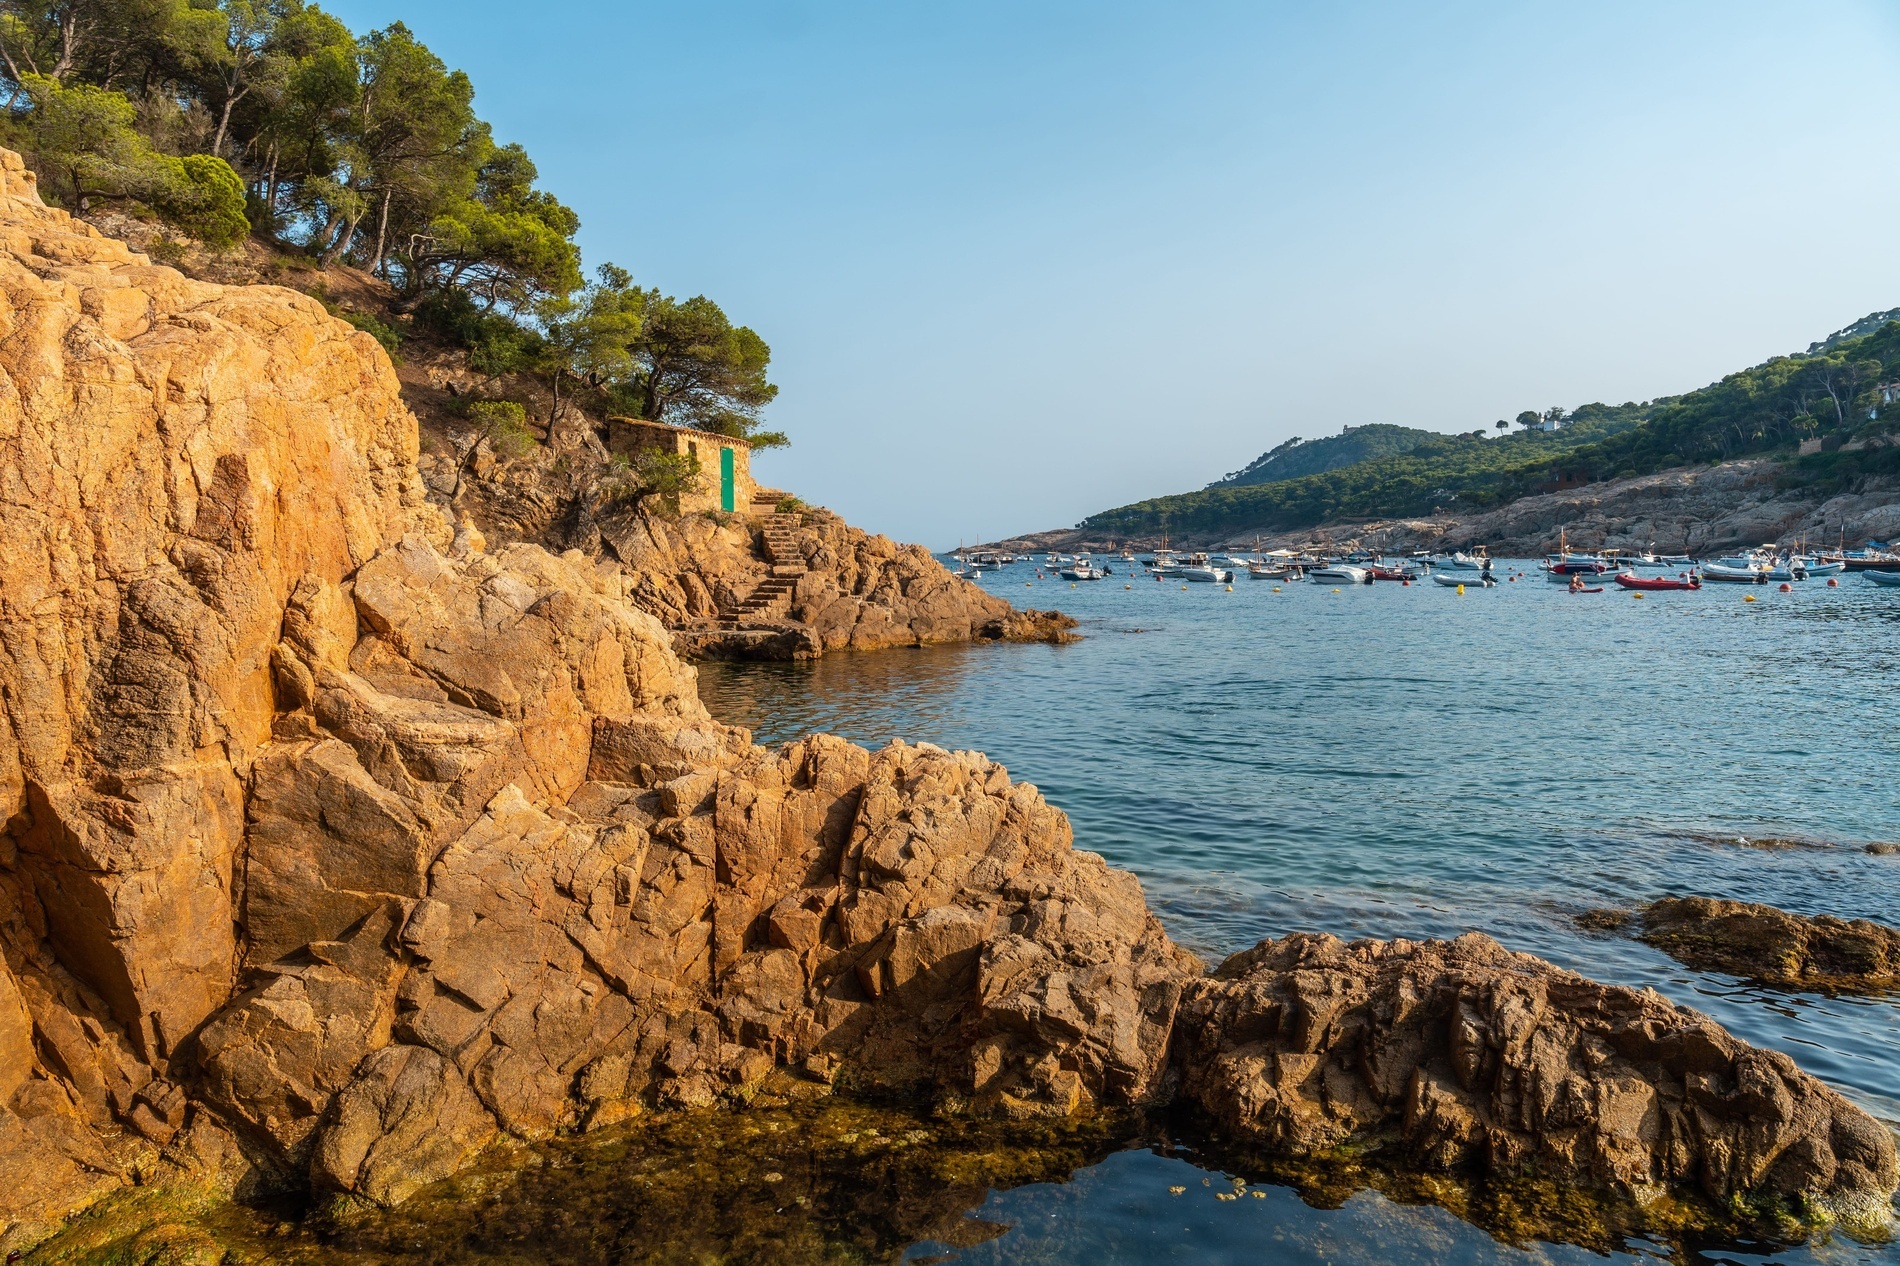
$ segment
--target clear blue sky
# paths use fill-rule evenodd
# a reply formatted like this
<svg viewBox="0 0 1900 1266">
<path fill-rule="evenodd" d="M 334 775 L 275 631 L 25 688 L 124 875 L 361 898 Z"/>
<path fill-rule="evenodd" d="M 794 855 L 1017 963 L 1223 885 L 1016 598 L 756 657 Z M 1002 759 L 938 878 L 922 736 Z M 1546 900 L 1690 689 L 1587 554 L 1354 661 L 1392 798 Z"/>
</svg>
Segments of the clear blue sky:
<svg viewBox="0 0 1900 1266">
<path fill-rule="evenodd" d="M 781 397 L 769 413 L 796 443 L 757 460 L 757 475 L 870 528 L 937 546 L 1053 526 L 1147 495 L 1197 488 L 1284 439 L 1379 420 L 1457 431 L 1533 408 L 1667 395 L 1809 342 L 1872 310 L 1899 306 L 1900 7 L 1889 3 L 1249 3 L 550 3 L 487 0 L 346 0 L 326 5 L 359 31 L 399 19 L 473 80 L 498 137 L 527 144 L 548 187 L 579 211 L 588 266 L 611 259 L 673 294 L 706 293 L 771 342 Z"/>
</svg>

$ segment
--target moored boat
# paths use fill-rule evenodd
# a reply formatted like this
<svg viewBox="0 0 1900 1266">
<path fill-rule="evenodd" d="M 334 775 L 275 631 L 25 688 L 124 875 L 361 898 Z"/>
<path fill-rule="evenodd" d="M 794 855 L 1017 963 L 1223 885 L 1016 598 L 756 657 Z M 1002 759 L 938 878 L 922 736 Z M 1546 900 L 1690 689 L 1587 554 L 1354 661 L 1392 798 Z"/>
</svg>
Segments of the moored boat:
<svg viewBox="0 0 1900 1266">
<path fill-rule="evenodd" d="M 1860 573 L 1864 578 L 1877 585 L 1885 587 L 1900 587 L 1900 570 L 1890 571 L 1867 570 Z"/>
<path fill-rule="evenodd" d="M 1308 574 L 1315 583 L 1339 585 L 1358 585 L 1371 583 L 1371 577 L 1368 569 L 1354 565 L 1341 563 L 1315 569 Z"/>
<path fill-rule="evenodd" d="M 1692 574 L 1686 577 L 1640 577 L 1632 573 L 1621 573 L 1614 577 L 1614 583 L 1627 590 L 1652 591 L 1696 590 L 1701 587 L 1700 580 Z"/>
<path fill-rule="evenodd" d="M 1764 584 L 1770 579 L 1771 565 L 1755 556 L 1732 556 L 1725 558 L 1707 561 L 1702 564 L 1700 569 L 1703 581 Z"/>
<path fill-rule="evenodd" d="M 1445 573 L 1441 572 L 1433 572 L 1431 577 L 1434 582 L 1444 587 L 1460 587 L 1468 585 L 1479 588 L 1488 587 L 1496 587 L 1496 580 L 1487 572 L 1472 573 L 1466 572 Z"/>
</svg>

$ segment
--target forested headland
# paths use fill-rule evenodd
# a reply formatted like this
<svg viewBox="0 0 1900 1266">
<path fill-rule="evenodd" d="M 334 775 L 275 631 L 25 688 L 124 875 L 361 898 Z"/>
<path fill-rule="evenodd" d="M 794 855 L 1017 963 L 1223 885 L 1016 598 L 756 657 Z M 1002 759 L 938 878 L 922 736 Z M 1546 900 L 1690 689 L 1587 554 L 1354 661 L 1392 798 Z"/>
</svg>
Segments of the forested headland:
<svg viewBox="0 0 1900 1266">
<path fill-rule="evenodd" d="M 398 355 L 404 329 L 419 325 L 465 349 L 470 367 L 494 381 L 530 375 L 554 395 L 583 393 L 596 414 L 616 413 L 712 430 L 767 447 L 787 440 L 762 424 L 761 411 L 774 397 L 767 342 L 703 295 L 680 300 L 636 283 L 630 270 L 608 262 L 586 274 L 575 238 L 581 220 L 541 179 L 525 147 L 500 139 L 475 110 L 475 86 L 400 23 L 360 34 L 303 0 L 0 0 L 0 84 L 7 92 L 0 143 L 22 152 L 48 203 L 85 216 L 111 210 L 164 224 L 170 235 L 151 249 L 161 261 L 188 241 L 219 252 L 260 244 L 285 253 L 318 274 L 292 283 L 322 296 L 324 272 L 348 265 L 387 285 L 384 311 L 338 310 Z"/>
<path fill-rule="evenodd" d="M 1784 485 L 1828 493 L 1850 488 L 1868 477 L 1900 473 L 1900 443 L 1892 442 L 1900 407 L 1900 324 L 1893 313 L 1877 313 L 1796 355 L 1780 356 L 1684 395 L 1612 406 L 1599 403 L 1523 413 L 1461 435 L 1446 435 L 1388 426 L 1374 431 L 1376 444 L 1410 443 L 1402 450 L 1297 475 L 1307 449 L 1349 441 L 1374 427 L 1356 428 L 1322 441 L 1290 441 L 1205 490 L 1146 500 L 1093 515 L 1078 525 L 1082 530 L 1123 536 L 1161 532 L 1206 533 L 1289 530 L 1334 522 L 1479 512 L 1545 489 L 1653 473 L 1665 469 L 1764 455 L 1783 457 L 1778 477 Z M 1804 441 L 1817 441 L 1822 451 L 1800 454 Z"/>
</svg>

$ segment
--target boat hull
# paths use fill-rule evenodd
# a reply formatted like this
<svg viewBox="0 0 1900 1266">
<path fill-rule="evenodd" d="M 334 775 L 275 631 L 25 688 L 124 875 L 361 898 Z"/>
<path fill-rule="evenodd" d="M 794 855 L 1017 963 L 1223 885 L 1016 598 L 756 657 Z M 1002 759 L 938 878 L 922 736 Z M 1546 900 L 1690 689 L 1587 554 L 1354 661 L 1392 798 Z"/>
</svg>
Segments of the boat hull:
<svg viewBox="0 0 1900 1266">
<path fill-rule="evenodd" d="M 1628 573 L 1618 575 L 1613 579 L 1617 585 L 1625 589 L 1645 592 L 1697 590 L 1701 587 L 1699 581 L 1692 579 L 1686 580 L 1662 577 L 1640 577 Z"/>
</svg>

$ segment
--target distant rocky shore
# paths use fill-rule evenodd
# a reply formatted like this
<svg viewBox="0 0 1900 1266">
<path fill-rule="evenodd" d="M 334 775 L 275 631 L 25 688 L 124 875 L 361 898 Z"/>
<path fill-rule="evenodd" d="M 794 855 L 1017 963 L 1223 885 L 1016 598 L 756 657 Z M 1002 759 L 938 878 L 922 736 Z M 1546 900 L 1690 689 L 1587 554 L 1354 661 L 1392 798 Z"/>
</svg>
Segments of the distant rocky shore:
<svg viewBox="0 0 1900 1266">
<path fill-rule="evenodd" d="M 0 150 L 0 362 L 15 403 L 0 425 L 0 824 L 0 1249 L 34 1245 L 96 1206 L 72 1234 L 109 1235 L 109 1197 L 190 1189 L 199 1203 L 287 1194 L 334 1214 L 394 1204 L 520 1142 L 607 1129 L 637 1116 L 839 1091 L 904 1098 L 945 1114 L 1057 1121 L 1170 1100 L 1194 1104 L 1291 1155 L 1365 1144 L 1418 1171 L 1531 1175 L 1648 1207 L 1669 1192 L 1720 1225 L 1744 1212 L 1874 1226 L 1900 1179 L 1892 1136 L 1877 1121 L 1779 1054 L 1758 1050 L 1658 995 L 1598 984 L 1472 934 L 1451 942 L 1352 942 L 1307 935 L 1266 942 L 1209 972 L 1167 937 L 1133 876 L 1074 846 L 1067 817 L 983 755 L 896 742 L 876 753 L 822 734 L 771 750 L 708 716 L 671 633 L 636 599 L 649 574 L 623 556 L 484 541 L 443 514 L 421 477 L 418 429 L 382 347 L 293 291 L 196 283 L 41 205 L 17 155 Z"/>
<path fill-rule="evenodd" d="M 1804 542 L 1812 548 L 1900 539 L 1900 482 L 1874 481 L 1860 492 L 1827 496 L 1779 487 L 1775 460 L 1759 458 L 1670 470 L 1524 497 L 1494 509 L 1468 513 L 1448 512 L 1424 518 L 1337 523 L 1289 531 L 1263 529 L 1256 537 L 1265 548 L 1362 545 L 1391 552 L 1466 549 L 1481 545 L 1499 557 L 1538 557 L 1555 549 L 1563 538 L 1574 548 L 1648 549 L 1701 556 L 1769 542 Z M 1124 541 L 1074 529 L 1057 529 L 992 543 L 982 548 L 1102 552 L 1129 544 L 1151 549 L 1159 540 Z M 1170 542 L 1178 548 L 1253 548 L 1256 533 L 1225 531 L 1215 536 L 1179 535 Z"/>
</svg>

